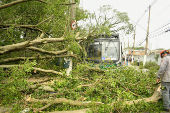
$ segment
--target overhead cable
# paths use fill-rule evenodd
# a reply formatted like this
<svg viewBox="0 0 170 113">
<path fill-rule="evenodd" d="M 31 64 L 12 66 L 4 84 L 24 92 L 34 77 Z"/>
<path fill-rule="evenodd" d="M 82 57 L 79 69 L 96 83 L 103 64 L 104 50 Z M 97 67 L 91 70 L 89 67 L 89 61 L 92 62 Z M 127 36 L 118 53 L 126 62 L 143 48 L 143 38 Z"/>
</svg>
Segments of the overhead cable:
<svg viewBox="0 0 170 113">
<path fill-rule="evenodd" d="M 149 36 L 150 39 L 157 37 L 164 34 L 168 32 L 170 32 L 170 27 L 169 27 L 165 29 L 161 32 L 153 36 Z M 139 46 L 144 42 L 147 40 L 145 39 L 137 46 Z"/>
<path fill-rule="evenodd" d="M 154 0 L 148 8 L 147 6 L 147 8 L 141 16 L 137 21 L 136 23 L 138 23 L 143 17 L 149 9 L 151 7 L 158 1 L 156 0 Z"/>
<path fill-rule="evenodd" d="M 147 31 L 146 29 L 137 23 L 130 19 L 131 21 L 143 29 Z"/>
<path fill-rule="evenodd" d="M 149 33 L 151 34 L 165 27 L 170 24 L 170 20 L 163 25 L 157 29 Z"/>
<path fill-rule="evenodd" d="M 159 13 L 154 17 L 150 20 L 153 20 L 154 19 L 162 13 L 167 9 L 170 7 L 170 6 L 169 4 L 166 8 Z"/>
</svg>

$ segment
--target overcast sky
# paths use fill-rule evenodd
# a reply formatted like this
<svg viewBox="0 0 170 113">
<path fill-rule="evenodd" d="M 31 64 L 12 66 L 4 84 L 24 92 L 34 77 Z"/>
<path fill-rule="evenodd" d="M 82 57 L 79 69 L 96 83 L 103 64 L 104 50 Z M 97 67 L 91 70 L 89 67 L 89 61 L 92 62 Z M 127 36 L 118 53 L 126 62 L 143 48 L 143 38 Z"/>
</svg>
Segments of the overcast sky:
<svg viewBox="0 0 170 113">
<path fill-rule="evenodd" d="M 146 38 L 146 32 L 148 24 L 149 11 L 147 10 L 150 4 L 151 5 L 152 5 L 150 13 L 150 23 L 149 30 L 150 34 L 149 41 L 149 49 L 153 49 L 160 48 L 170 49 L 170 31 L 165 33 L 166 29 L 170 29 L 170 0 L 79 0 L 81 1 L 80 5 L 85 9 L 90 11 L 91 12 L 98 11 L 96 10 L 100 8 L 100 6 L 106 5 L 110 5 L 115 9 L 116 9 L 121 12 L 127 12 L 129 17 L 132 21 L 129 21 L 135 25 L 134 21 L 135 22 L 137 22 L 139 20 L 138 24 L 136 28 L 136 46 L 139 46 L 140 42 L 143 42 Z M 133 44 L 133 34 L 129 35 L 123 37 L 126 38 L 125 42 L 127 47 L 128 37 L 130 41 L 130 46 L 134 45 Z M 146 41 L 141 45 L 145 47 Z"/>
</svg>

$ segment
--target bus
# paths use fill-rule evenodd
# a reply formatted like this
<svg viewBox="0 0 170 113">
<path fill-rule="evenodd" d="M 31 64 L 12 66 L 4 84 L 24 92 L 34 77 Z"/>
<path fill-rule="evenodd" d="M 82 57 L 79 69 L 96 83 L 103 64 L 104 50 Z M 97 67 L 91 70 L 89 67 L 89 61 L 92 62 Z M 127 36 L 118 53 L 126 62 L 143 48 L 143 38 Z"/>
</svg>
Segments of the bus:
<svg viewBox="0 0 170 113">
<path fill-rule="evenodd" d="M 95 63 L 106 63 L 110 64 L 111 63 L 117 65 L 121 65 L 122 63 L 122 43 L 120 41 L 119 34 L 112 34 L 110 35 L 103 34 L 96 36 L 98 38 L 92 37 L 89 38 L 93 40 L 93 43 L 88 44 L 87 42 L 86 46 L 86 50 L 87 54 L 86 61 L 91 61 Z"/>
</svg>

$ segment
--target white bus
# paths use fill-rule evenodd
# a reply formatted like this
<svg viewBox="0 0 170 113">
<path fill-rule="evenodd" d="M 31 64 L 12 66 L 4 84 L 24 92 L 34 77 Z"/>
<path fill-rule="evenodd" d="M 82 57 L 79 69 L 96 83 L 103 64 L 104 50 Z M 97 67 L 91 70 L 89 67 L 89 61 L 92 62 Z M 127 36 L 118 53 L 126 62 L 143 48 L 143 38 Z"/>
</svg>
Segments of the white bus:
<svg viewBox="0 0 170 113">
<path fill-rule="evenodd" d="M 87 56 L 86 60 L 89 61 L 91 61 L 95 63 L 101 63 L 103 62 L 108 63 L 112 63 L 116 65 L 121 65 L 122 59 L 122 43 L 121 43 L 119 38 L 119 34 L 106 35 L 102 34 L 103 35 L 99 35 L 96 37 L 90 37 L 91 40 L 93 40 L 93 43 L 89 44 L 86 45 Z"/>
</svg>

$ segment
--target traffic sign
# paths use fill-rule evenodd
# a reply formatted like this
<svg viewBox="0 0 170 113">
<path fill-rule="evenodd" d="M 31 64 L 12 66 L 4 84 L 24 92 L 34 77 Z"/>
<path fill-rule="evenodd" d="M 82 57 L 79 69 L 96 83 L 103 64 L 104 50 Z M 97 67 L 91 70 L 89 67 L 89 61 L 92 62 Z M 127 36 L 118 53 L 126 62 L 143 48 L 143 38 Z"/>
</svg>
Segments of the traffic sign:
<svg viewBox="0 0 170 113">
<path fill-rule="evenodd" d="M 73 29 L 76 29 L 76 21 L 73 21 L 71 25 L 72 30 Z"/>
</svg>

